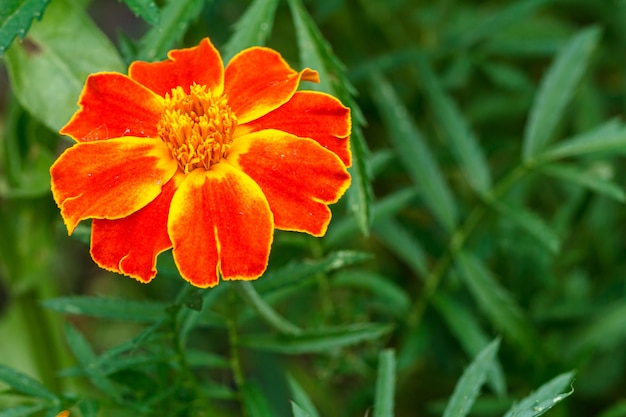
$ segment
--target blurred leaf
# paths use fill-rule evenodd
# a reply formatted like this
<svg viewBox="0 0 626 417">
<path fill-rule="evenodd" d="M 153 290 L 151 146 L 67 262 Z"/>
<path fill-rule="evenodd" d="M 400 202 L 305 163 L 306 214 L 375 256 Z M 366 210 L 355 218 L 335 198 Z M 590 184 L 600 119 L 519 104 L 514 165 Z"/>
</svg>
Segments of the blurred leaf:
<svg viewBox="0 0 626 417">
<path fill-rule="evenodd" d="M 293 417 L 313 417 L 309 413 L 299 406 L 296 402 L 292 401 L 291 402 Z"/>
<path fill-rule="evenodd" d="M 623 342 L 626 338 L 626 326 L 624 326 L 626 319 L 626 302 L 618 302 L 603 309 L 592 318 L 589 321 L 577 335 L 568 347 L 568 354 L 574 355 L 583 353 L 600 352 L 605 351 Z"/>
<path fill-rule="evenodd" d="M 228 359 L 220 355 L 202 350 L 187 348 L 186 351 L 186 357 L 190 367 L 212 368 L 225 369 L 229 369 L 230 363 Z"/>
<path fill-rule="evenodd" d="M 313 403 L 307 394 L 295 378 L 291 375 L 287 373 L 287 380 L 292 397 L 293 398 L 292 405 L 298 408 L 298 415 L 294 410 L 294 417 L 301 415 L 312 417 L 320 417 L 318 412 Z"/>
<path fill-rule="evenodd" d="M 562 116 L 564 111 L 585 71 L 600 36 L 600 31 L 596 26 L 578 32 L 560 52 L 544 77 L 537 93 L 526 127 L 523 146 L 523 159 L 527 161 L 534 158 L 544 149 Z"/>
<path fill-rule="evenodd" d="M 569 157 L 574 157 L 588 155 L 596 153 L 615 153 L 626 148 L 626 126 L 617 120 L 611 120 L 594 129 L 576 136 L 570 139 L 555 144 L 537 157 L 538 162 L 542 162 Z"/>
<path fill-rule="evenodd" d="M 3 0 L 0 4 L 0 57 L 11 44 L 14 38 L 19 35 L 19 39 L 23 39 L 30 27 L 33 19 L 40 19 L 50 0 Z"/>
<path fill-rule="evenodd" d="M 531 89 L 531 83 L 529 79 L 522 70 L 522 69 L 512 65 L 493 61 L 483 63 L 482 68 L 486 75 L 491 78 L 494 83 L 499 86 L 516 92 Z"/>
<path fill-rule="evenodd" d="M 626 400 L 622 400 L 614 404 L 609 405 L 607 409 L 603 410 L 602 413 L 597 416 L 600 417 L 626 417 Z"/>
<path fill-rule="evenodd" d="M 281 333 L 292 335 L 297 335 L 301 333 L 300 329 L 292 323 L 280 315 L 267 303 L 261 297 L 250 282 L 242 281 L 233 283 L 241 296 L 253 309 L 262 320 Z"/>
<path fill-rule="evenodd" d="M 254 0 L 244 13 L 235 24 L 235 31 L 226 44 L 221 48 L 223 52 L 222 55 L 224 62 L 228 62 L 235 55 L 240 51 L 251 46 L 264 46 L 266 40 L 272 31 L 278 0 Z"/>
<path fill-rule="evenodd" d="M 21 405 L 14 407 L 8 408 L 0 411 L 0 417 L 25 417 L 30 416 L 40 411 L 45 409 L 48 405 L 41 403 L 30 405 Z"/>
<path fill-rule="evenodd" d="M 514 342 L 524 349 L 526 353 L 533 352 L 536 338 L 528 321 L 520 307 L 511 296 L 509 292 L 497 282 L 483 264 L 471 254 L 464 252 L 458 252 L 455 259 L 460 274 L 471 293 L 481 309 L 495 327 L 501 331 Z"/>
<path fill-rule="evenodd" d="M 542 219 L 532 212 L 520 206 L 513 207 L 503 201 L 490 200 L 489 205 L 503 216 L 524 230 L 532 236 L 547 249 L 554 254 L 558 253 L 560 249 L 560 239 L 555 233 Z"/>
<path fill-rule="evenodd" d="M 484 194 L 490 189 L 492 184 L 489 167 L 479 143 L 465 118 L 454 102 L 445 93 L 427 58 L 421 54 L 416 56 L 416 64 L 421 84 L 425 91 L 431 104 L 432 112 L 438 122 L 437 127 L 443 131 L 446 141 L 471 187 L 479 194 Z"/>
<path fill-rule="evenodd" d="M 365 123 L 364 117 L 357 103 L 353 97 L 356 93 L 346 76 L 345 67 L 334 54 L 330 45 L 326 40 L 300 0 L 288 0 L 297 36 L 301 64 L 317 71 L 320 76 L 320 83 L 311 87 L 334 95 L 350 108 L 353 123 L 351 138 L 352 166 L 348 169 L 352 177 L 352 183 L 348 193 L 349 202 L 348 206 L 356 220 L 357 225 L 363 234 L 367 235 L 372 221 L 372 212 L 371 208 L 373 197 L 370 174 L 367 164 L 368 150 L 361 128 Z"/>
<path fill-rule="evenodd" d="M 489 339 L 482 329 L 471 311 L 465 308 L 459 303 L 442 293 L 438 293 L 432 299 L 433 305 L 446 322 L 451 331 L 460 343 L 464 350 L 470 357 L 474 357 L 490 343 Z M 501 397 L 505 395 L 507 390 L 504 374 L 499 362 L 496 357 L 492 368 L 488 370 L 488 382 L 495 394 Z"/>
<path fill-rule="evenodd" d="M 388 217 L 380 220 L 376 222 L 374 228 L 376 235 L 388 249 L 405 262 L 417 276 L 423 279 L 428 275 L 428 268 L 425 253 L 420 243 L 415 236 L 404 227 L 392 218 Z"/>
<path fill-rule="evenodd" d="M 243 404 L 247 413 L 245 414 L 251 417 L 274 417 L 275 414 L 271 411 L 269 404 L 263 393 L 256 384 L 249 381 L 244 384 L 242 388 L 241 393 Z"/>
<path fill-rule="evenodd" d="M 394 417 L 394 403 L 396 376 L 395 357 L 393 349 L 388 349 L 380 352 L 378 359 L 379 360 L 377 372 L 376 385 L 376 392 L 375 396 L 373 417 Z"/>
<path fill-rule="evenodd" d="M 327 353 L 332 349 L 357 344 L 366 341 L 378 339 L 391 331 L 392 326 L 373 323 L 353 324 L 344 326 L 330 327 L 314 330 L 305 330 L 297 335 L 269 335 L 265 334 L 255 335 L 246 335 L 241 337 L 241 345 L 255 349 L 275 352 L 284 354 Z"/>
<path fill-rule="evenodd" d="M 173 48 L 178 41 L 182 38 L 191 22 L 198 17 L 204 4 L 204 0 L 168 0 L 166 4 L 161 11 L 161 17 L 160 24 L 146 33 L 139 43 L 139 53 L 137 57 L 138 60 L 151 61 L 162 59 L 166 57 L 168 51 Z"/>
<path fill-rule="evenodd" d="M 32 397 L 36 397 L 56 402 L 60 401 L 57 396 L 40 383 L 39 382 L 24 374 L 3 365 L 0 365 L 0 380 L 11 386 L 16 391 Z"/>
<path fill-rule="evenodd" d="M 599 193 L 623 203 L 626 199 L 626 194 L 623 189 L 613 182 L 603 178 L 598 175 L 588 171 L 582 167 L 560 164 L 553 164 L 540 167 L 540 172 L 577 185 L 588 188 Z"/>
<path fill-rule="evenodd" d="M 484 348 L 467 368 L 458 382 L 442 416 L 445 417 L 465 417 L 469 412 L 474 402 L 478 396 L 481 388 L 486 379 L 487 373 L 493 366 L 500 342 L 497 338 Z"/>
<path fill-rule="evenodd" d="M 98 412 L 100 407 L 99 408 L 99 404 L 96 400 L 90 399 L 82 399 L 78 405 L 80 411 L 83 417 L 97 417 Z"/>
<path fill-rule="evenodd" d="M 421 195 L 432 213 L 448 231 L 453 230 L 458 221 L 458 212 L 451 192 L 447 185 L 434 157 L 421 134 L 413 123 L 410 114 L 397 95 L 392 85 L 379 74 L 371 77 L 374 101 L 389 131 L 389 138 L 398 158 L 413 181 L 419 188 Z"/>
<path fill-rule="evenodd" d="M 543 414 L 559 402 L 573 393 L 573 389 L 565 393 L 561 392 L 573 383 L 574 372 L 568 372 L 558 376 L 541 386 L 539 389 L 511 407 L 504 417 L 535 417 Z"/>
<path fill-rule="evenodd" d="M 23 107 L 54 131 L 58 131 L 71 117 L 78 108 L 76 104 L 79 98 L 85 79 L 89 74 L 100 71 L 122 71 L 124 66 L 115 48 L 84 11 L 67 0 L 56 0 L 47 7 L 45 15 L 40 22 L 34 22 L 24 42 L 14 44 L 6 53 L 5 57 L 13 91 Z"/>
<path fill-rule="evenodd" d="M 160 11 L 158 7 L 153 0 L 123 0 L 126 5 L 131 9 L 134 14 L 139 16 L 145 21 L 151 25 L 155 26 L 159 25 L 161 18 Z"/>
<path fill-rule="evenodd" d="M 52 310 L 68 314 L 73 314 L 90 316 L 110 319 L 114 319 L 141 322 L 156 322 L 164 318 L 167 305 L 163 303 L 151 301 L 135 301 L 117 298 L 84 296 L 69 296 L 49 299 L 42 302 L 44 306 Z"/>
</svg>

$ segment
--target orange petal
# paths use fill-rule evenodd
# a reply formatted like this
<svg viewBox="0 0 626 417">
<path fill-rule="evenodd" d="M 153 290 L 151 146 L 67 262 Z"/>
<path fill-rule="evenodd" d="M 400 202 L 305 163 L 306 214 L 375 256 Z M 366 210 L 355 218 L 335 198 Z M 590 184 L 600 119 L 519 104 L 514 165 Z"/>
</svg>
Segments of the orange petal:
<svg viewBox="0 0 626 417">
<path fill-rule="evenodd" d="M 94 219 L 92 223 L 91 246 L 91 255 L 95 262 L 101 267 L 110 271 L 127 275 L 145 283 L 150 282 L 156 274 L 156 257 L 162 252 L 172 247 L 167 230 L 167 224 L 169 209 L 172 197 L 180 182 L 182 175 L 175 175 L 163 188 L 161 193 L 154 200 L 144 207 L 126 217 L 116 220 Z"/>
<path fill-rule="evenodd" d="M 172 199 L 168 226 L 169 234 L 173 244 L 173 255 L 182 277 L 198 287 L 213 287 L 218 283 L 220 271 L 223 278 L 228 280 L 237 279 L 249 280 L 258 278 L 266 269 L 273 236 L 273 221 L 269 206 L 259 186 L 250 178 L 226 163 L 217 163 L 208 171 L 197 169 L 189 173 Z"/>
<path fill-rule="evenodd" d="M 51 167 L 52 192 L 70 234 L 81 220 L 88 218 L 118 219 L 128 216 L 145 206 L 159 195 L 163 186 L 174 174 L 178 167 L 176 161 L 172 159 L 166 144 L 157 139 L 126 137 L 111 140 L 79 143 L 66 150 Z"/>
<path fill-rule="evenodd" d="M 129 76 L 163 97 L 174 88 L 180 86 L 189 94 L 189 87 L 194 83 L 204 85 L 218 93 L 222 93 L 224 72 L 221 56 L 208 38 L 204 38 L 198 46 L 184 49 L 172 50 L 168 53 L 168 60 L 151 63 L 140 61 L 133 62 L 129 69 Z"/>
<path fill-rule="evenodd" d="M 345 166 L 337 155 L 310 139 L 301 138 L 276 130 L 263 130 L 237 138 L 232 145 L 227 161 L 239 167 L 260 186 L 268 201 L 274 216 L 275 227 L 279 229 L 306 232 L 316 236 L 324 235 L 331 217 L 327 204 L 335 203 L 347 189 L 350 183 L 350 177 Z"/>
<path fill-rule="evenodd" d="M 348 168 L 351 164 L 351 155 L 348 137 L 351 131 L 350 109 L 344 106 L 336 98 L 324 93 L 309 91 L 297 91 L 288 102 L 275 110 L 260 118 L 238 127 L 237 133 L 242 132 L 258 131 L 266 129 L 277 129 L 301 137 L 311 138 L 327 149 L 337 154 Z"/>
<path fill-rule="evenodd" d="M 224 92 L 228 97 L 228 103 L 237 116 L 239 125 L 260 117 L 274 110 L 289 100 L 296 90 L 301 79 L 312 81 L 319 81 L 317 72 L 307 69 L 297 72 L 292 69 L 288 65 L 276 51 L 266 48 L 254 47 L 245 50 L 236 55 L 230 62 L 226 68 L 224 86 Z"/>
<path fill-rule="evenodd" d="M 68 135 L 81 142 L 101 140 L 126 136 L 149 137 L 157 137 L 157 126 L 162 110 L 162 100 L 149 90 L 122 74 L 114 73 L 97 73 L 88 77 L 79 100 L 80 110 L 76 112 L 68 124 L 61 129 L 60 134 Z"/>
</svg>

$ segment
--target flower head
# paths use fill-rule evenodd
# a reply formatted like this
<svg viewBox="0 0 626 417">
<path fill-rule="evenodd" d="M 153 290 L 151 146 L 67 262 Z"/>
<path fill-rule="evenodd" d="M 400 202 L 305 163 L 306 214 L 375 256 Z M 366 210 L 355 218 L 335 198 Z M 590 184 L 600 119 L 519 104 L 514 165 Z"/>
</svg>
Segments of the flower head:
<svg viewBox="0 0 626 417">
<path fill-rule="evenodd" d="M 296 72 L 272 49 L 256 47 L 242 51 L 224 68 L 220 55 L 207 38 L 196 47 L 170 51 L 167 60 L 153 63 L 133 62 L 127 75 L 116 73 L 97 73 L 88 77 L 79 101 L 80 108 L 61 132 L 77 142 L 62 154 L 51 168 L 52 191 L 70 235 L 81 220 L 92 218 L 91 256 L 102 267 L 148 283 L 156 274 L 156 256 L 170 247 L 181 276 L 198 287 L 214 286 L 222 279 L 256 279 L 266 270 L 274 228 L 322 236 L 326 231 L 331 215 L 328 205 L 336 202 L 348 188 L 351 179 L 346 169 L 351 165 L 349 138 L 351 125 L 349 109 L 332 96 L 314 91 L 297 91 L 300 81 L 319 81 L 317 72 L 307 69 Z"/>
</svg>

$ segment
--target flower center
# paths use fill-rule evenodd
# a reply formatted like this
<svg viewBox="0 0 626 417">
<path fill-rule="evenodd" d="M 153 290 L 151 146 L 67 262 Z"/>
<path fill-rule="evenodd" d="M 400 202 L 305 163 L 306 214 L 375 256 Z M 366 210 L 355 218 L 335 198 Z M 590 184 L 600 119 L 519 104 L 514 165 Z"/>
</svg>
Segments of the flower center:
<svg viewBox="0 0 626 417">
<path fill-rule="evenodd" d="M 165 109 L 158 124 L 158 135 L 168 146 L 172 155 L 177 161 L 181 169 L 187 174 L 197 168 L 203 168 L 207 170 L 227 155 L 237 123 L 236 116 L 228 105 L 226 95 L 215 94 L 205 86 L 194 83 L 190 88 L 190 94 L 185 93 L 181 87 L 177 87 L 165 96 Z"/>
</svg>

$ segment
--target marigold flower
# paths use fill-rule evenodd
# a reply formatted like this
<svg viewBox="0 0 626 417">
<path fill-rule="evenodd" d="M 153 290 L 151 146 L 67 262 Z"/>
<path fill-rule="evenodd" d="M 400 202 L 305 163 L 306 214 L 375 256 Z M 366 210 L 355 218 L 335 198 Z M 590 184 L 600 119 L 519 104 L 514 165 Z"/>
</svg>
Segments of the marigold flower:
<svg viewBox="0 0 626 417">
<path fill-rule="evenodd" d="M 51 167 L 52 192 L 70 235 L 81 220 L 92 218 L 91 256 L 100 267 L 148 282 L 156 275 L 156 256 L 170 247 L 182 277 L 198 287 L 212 287 L 222 279 L 256 279 L 266 270 L 274 228 L 323 236 L 331 217 L 328 205 L 337 202 L 349 186 L 350 178 L 347 169 L 351 163 L 349 140 L 351 125 L 349 109 L 332 96 L 315 91 L 297 91 L 301 80 L 319 82 L 318 73 L 309 69 L 296 72 L 273 50 L 260 47 L 249 48 L 236 55 L 225 68 L 218 52 L 207 38 L 195 47 L 170 51 L 167 60 L 153 63 L 133 62 L 128 75 L 106 72 L 89 75 L 78 103 L 80 108 L 60 132 L 77 140 Z"/>
</svg>

